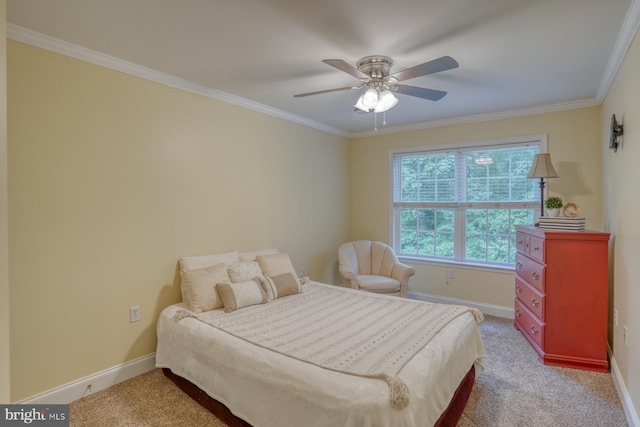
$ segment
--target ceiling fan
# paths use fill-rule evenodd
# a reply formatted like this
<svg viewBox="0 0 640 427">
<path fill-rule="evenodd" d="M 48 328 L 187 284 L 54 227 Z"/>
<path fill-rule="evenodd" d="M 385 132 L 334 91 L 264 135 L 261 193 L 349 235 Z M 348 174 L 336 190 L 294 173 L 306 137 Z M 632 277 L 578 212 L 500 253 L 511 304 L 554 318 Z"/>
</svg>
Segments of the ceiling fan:
<svg viewBox="0 0 640 427">
<path fill-rule="evenodd" d="M 357 86 L 350 86 L 293 95 L 296 97 L 302 97 L 333 92 L 349 90 L 357 90 L 367 85 L 367 90 L 361 96 L 355 106 L 355 111 L 365 112 L 385 112 L 397 104 L 398 101 L 393 92 L 429 100 L 436 101 L 445 96 L 448 92 L 401 84 L 399 82 L 452 69 L 459 66 L 456 60 L 448 56 L 444 56 L 434 60 L 417 65 L 390 75 L 390 71 L 394 61 L 388 56 L 375 55 L 362 58 L 357 62 L 355 67 L 341 59 L 326 59 L 321 61 L 360 80 L 361 84 Z"/>
</svg>

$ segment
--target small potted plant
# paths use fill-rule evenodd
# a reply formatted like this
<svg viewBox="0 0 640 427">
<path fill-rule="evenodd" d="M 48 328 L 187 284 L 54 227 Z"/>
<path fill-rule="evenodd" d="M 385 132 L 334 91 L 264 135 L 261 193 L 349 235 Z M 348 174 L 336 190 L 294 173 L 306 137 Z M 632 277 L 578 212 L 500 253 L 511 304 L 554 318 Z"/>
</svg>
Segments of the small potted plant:
<svg viewBox="0 0 640 427">
<path fill-rule="evenodd" d="M 547 210 L 547 215 L 551 217 L 559 217 L 560 211 L 563 206 L 563 202 L 561 198 L 553 196 L 546 199 L 544 203 Z"/>
</svg>

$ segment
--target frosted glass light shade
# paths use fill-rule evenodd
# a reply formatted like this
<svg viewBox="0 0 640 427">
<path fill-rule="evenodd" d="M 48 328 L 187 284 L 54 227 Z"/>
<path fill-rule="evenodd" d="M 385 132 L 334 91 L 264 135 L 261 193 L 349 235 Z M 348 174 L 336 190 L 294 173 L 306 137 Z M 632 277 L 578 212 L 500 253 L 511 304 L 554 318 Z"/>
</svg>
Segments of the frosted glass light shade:
<svg viewBox="0 0 640 427">
<path fill-rule="evenodd" d="M 378 102 L 374 110 L 375 113 L 384 112 L 394 107 L 398 103 L 398 99 L 395 97 L 391 91 L 387 89 L 382 92 L 379 97 Z"/>
<path fill-rule="evenodd" d="M 364 94 L 360 96 L 356 104 L 355 103 L 355 108 L 356 108 L 367 113 L 371 111 L 371 109 L 367 108 L 363 103 Z"/>
<path fill-rule="evenodd" d="M 376 89 L 374 88 L 369 88 L 364 94 L 362 98 L 362 101 L 363 105 L 369 109 L 371 109 L 375 108 L 378 102 L 378 93 Z"/>
</svg>

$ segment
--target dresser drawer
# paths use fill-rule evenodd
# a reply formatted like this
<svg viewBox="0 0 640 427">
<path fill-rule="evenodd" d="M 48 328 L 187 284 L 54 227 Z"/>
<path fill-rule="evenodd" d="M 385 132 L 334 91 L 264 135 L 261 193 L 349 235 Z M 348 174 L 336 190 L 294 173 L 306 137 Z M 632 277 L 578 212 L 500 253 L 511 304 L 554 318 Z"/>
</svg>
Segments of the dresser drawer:
<svg viewBox="0 0 640 427">
<path fill-rule="evenodd" d="M 545 296 L 525 282 L 516 277 L 515 290 L 516 298 L 541 320 L 545 321 L 544 314 Z"/>
<path fill-rule="evenodd" d="M 544 341 L 545 325 L 538 320 L 532 313 L 527 310 L 517 298 L 515 301 L 515 319 L 520 326 L 520 330 L 534 341 L 540 349 L 544 349 L 543 345 Z"/>
<path fill-rule="evenodd" d="M 526 253 L 526 245 L 527 237 L 528 237 L 525 233 L 521 232 L 517 231 L 519 232 L 516 232 L 516 247 L 517 251 L 521 252 Z"/>
<path fill-rule="evenodd" d="M 545 266 L 529 258 L 518 252 L 516 255 L 516 265 L 515 270 L 517 275 L 528 283 L 530 284 L 541 292 L 545 293 Z"/>
<path fill-rule="evenodd" d="M 544 263 L 545 259 L 544 249 L 545 245 L 544 243 L 544 239 L 539 237 L 533 236 L 529 236 L 528 235 L 529 239 L 528 255 L 537 260 Z"/>
</svg>

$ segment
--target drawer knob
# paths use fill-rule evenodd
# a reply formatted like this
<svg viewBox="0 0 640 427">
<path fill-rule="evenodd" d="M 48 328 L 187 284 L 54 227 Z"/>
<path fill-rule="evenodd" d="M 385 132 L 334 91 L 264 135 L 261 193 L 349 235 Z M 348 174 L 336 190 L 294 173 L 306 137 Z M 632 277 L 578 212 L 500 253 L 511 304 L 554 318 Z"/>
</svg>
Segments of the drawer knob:
<svg viewBox="0 0 640 427">
<path fill-rule="evenodd" d="M 516 243 L 519 245 L 523 244 L 523 242 L 524 241 L 520 240 Z"/>
<path fill-rule="evenodd" d="M 540 277 L 537 273 L 533 272 L 532 273 L 532 277 L 534 280 L 538 280 L 539 276 Z"/>
<path fill-rule="evenodd" d="M 537 335 L 538 331 L 533 324 L 530 329 L 531 329 L 532 334 Z"/>
<path fill-rule="evenodd" d="M 540 304 L 539 303 L 534 297 L 533 299 L 532 297 L 531 302 L 534 307 L 536 307 Z"/>
<path fill-rule="evenodd" d="M 519 316 L 517 317 L 521 316 L 521 313 L 519 309 L 516 309 L 516 316 Z"/>
<path fill-rule="evenodd" d="M 523 268 L 523 264 L 518 262 L 517 265 L 517 269 L 521 269 Z"/>
<path fill-rule="evenodd" d="M 522 292 L 522 288 L 519 286 L 517 286 L 516 289 L 517 292 L 520 293 Z"/>
</svg>

